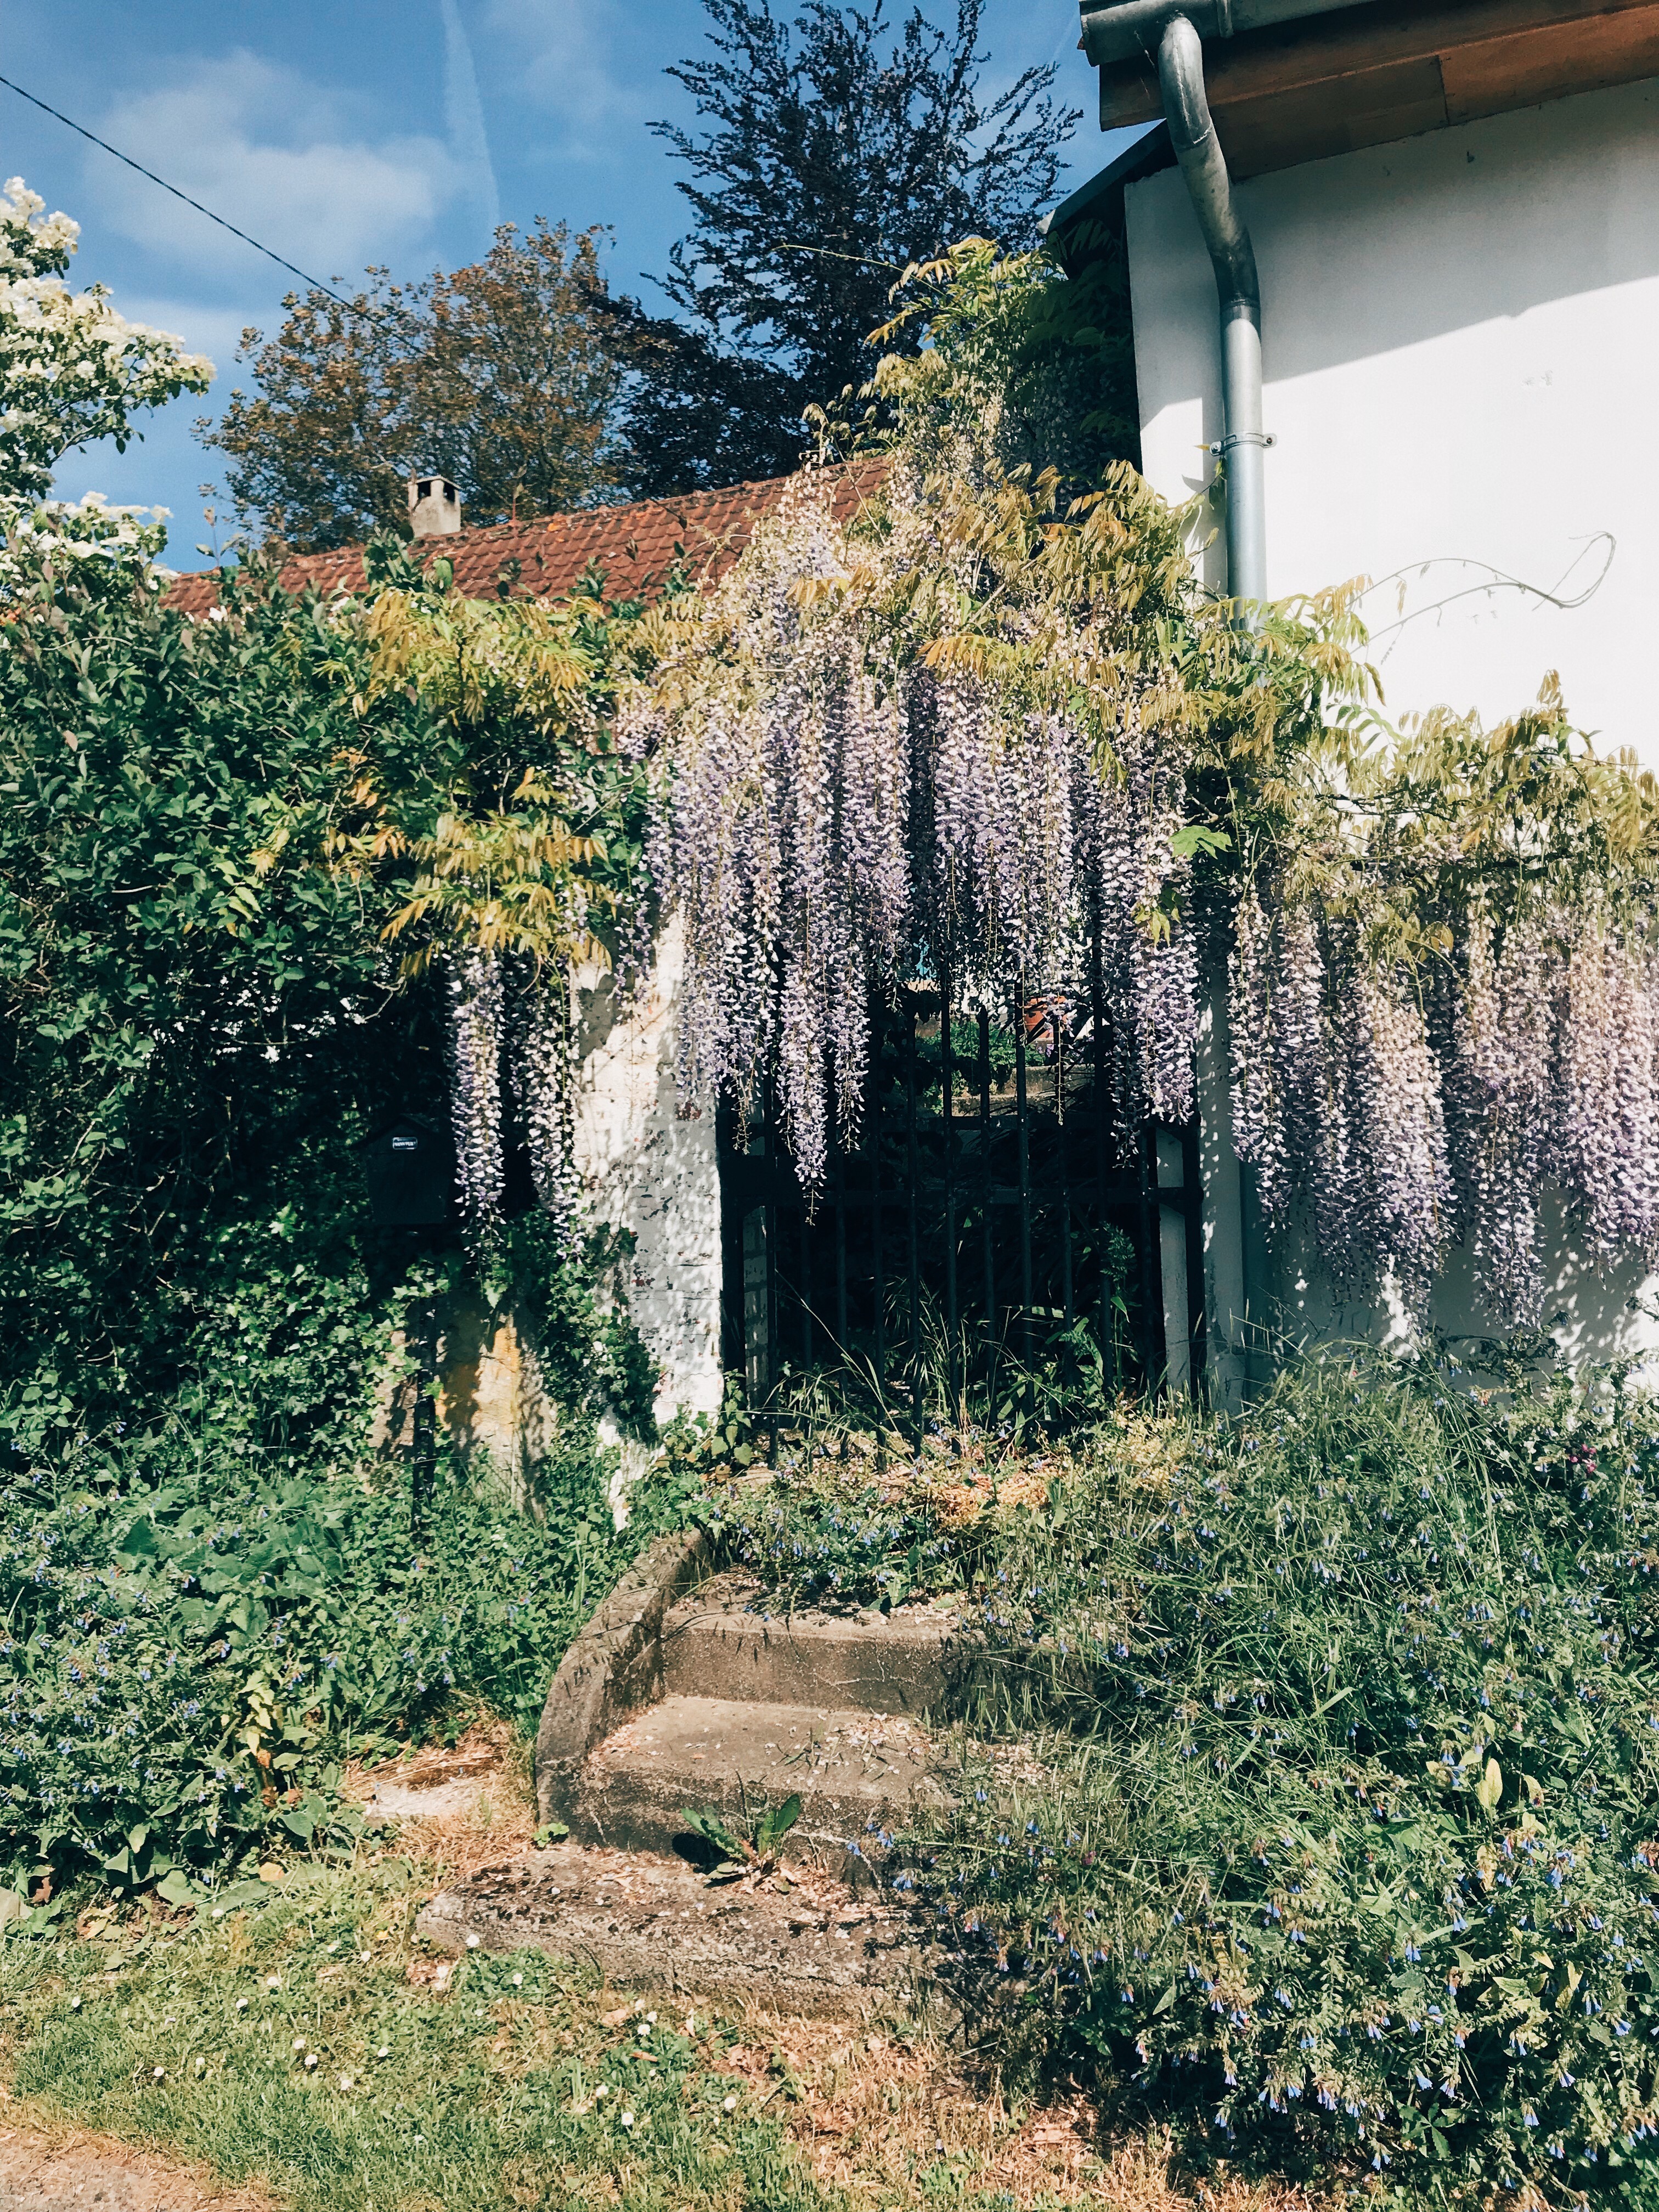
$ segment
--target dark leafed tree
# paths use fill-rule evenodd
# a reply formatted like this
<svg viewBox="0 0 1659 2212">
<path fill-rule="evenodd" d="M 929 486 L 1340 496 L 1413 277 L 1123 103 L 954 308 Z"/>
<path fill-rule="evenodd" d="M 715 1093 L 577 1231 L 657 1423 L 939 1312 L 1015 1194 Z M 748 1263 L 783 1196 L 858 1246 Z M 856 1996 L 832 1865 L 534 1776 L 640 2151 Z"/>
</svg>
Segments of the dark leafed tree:
<svg viewBox="0 0 1659 2212">
<path fill-rule="evenodd" d="M 631 301 L 611 303 L 612 341 L 631 371 L 623 415 L 629 487 L 647 493 L 781 472 L 796 465 L 804 442 L 803 411 L 868 377 L 868 335 L 887 319 L 889 290 L 906 267 L 974 233 L 1015 247 L 1033 242 L 1036 217 L 1055 188 L 1061 149 L 1079 118 L 1048 97 L 1054 66 L 1029 69 L 1002 92 L 981 93 L 982 0 L 957 0 L 953 29 L 939 28 L 917 9 L 896 29 L 880 0 L 870 12 L 814 0 L 792 23 L 773 15 L 768 0 L 706 0 L 712 54 L 670 69 L 695 100 L 698 126 L 654 125 L 688 173 L 679 182 L 694 216 L 662 282 L 678 316 L 650 319 Z"/>
<path fill-rule="evenodd" d="M 406 478 L 417 469 L 440 468 L 458 483 L 469 524 L 574 507 L 615 495 L 617 458 L 610 426 L 623 373 L 594 311 L 604 295 L 597 230 L 577 234 L 539 219 L 527 234 L 504 225 L 484 260 L 410 288 L 392 284 L 386 270 L 370 269 L 371 286 L 343 307 L 318 290 L 285 301 L 289 318 L 273 341 L 245 331 L 241 357 L 252 364 L 254 391 L 235 391 L 219 424 L 198 423 L 204 441 L 228 456 L 228 487 L 240 516 L 264 535 L 305 551 L 359 542 L 377 526 L 407 527 Z"/>
</svg>

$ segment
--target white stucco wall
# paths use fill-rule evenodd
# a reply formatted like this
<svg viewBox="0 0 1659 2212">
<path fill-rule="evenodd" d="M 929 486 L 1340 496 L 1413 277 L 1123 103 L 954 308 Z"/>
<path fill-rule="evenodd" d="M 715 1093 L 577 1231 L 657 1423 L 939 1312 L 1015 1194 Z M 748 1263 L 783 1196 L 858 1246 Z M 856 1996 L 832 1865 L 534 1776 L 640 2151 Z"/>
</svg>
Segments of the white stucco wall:
<svg viewBox="0 0 1659 2212">
<path fill-rule="evenodd" d="M 1244 182 L 1237 194 L 1255 247 L 1263 299 L 1264 423 L 1278 441 L 1267 455 L 1268 580 L 1274 597 L 1314 589 L 1364 573 L 1380 581 L 1365 603 L 1391 716 L 1443 702 L 1497 720 L 1532 702 L 1547 671 L 1559 670 L 1571 715 L 1604 746 L 1626 744 L 1659 766 L 1659 738 L 1646 650 L 1659 591 L 1659 441 L 1653 419 L 1653 364 L 1659 356 L 1659 82 L 1560 101 Z M 1209 480 L 1204 445 L 1221 432 L 1214 281 L 1178 171 L 1131 186 L 1126 198 L 1145 473 L 1175 500 Z M 1573 598 L 1606 569 L 1598 589 L 1571 612 L 1494 580 L 1493 573 Z"/>
<path fill-rule="evenodd" d="M 1497 720 L 1533 702 L 1547 672 L 1559 672 L 1570 714 L 1605 749 L 1626 745 L 1659 768 L 1659 730 L 1648 665 L 1659 596 L 1659 447 L 1651 400 L 1659 344 L 1659 82 L 1575 98 L 1245 182 L 1236 189 L 1261 270 L 1263 318 L 1269 592 L 1278 598 L 1366 575 L 1378 580 L 1364 604 L 1391 719 L 1443 702 Z M 1215 283 L 1179 173 L 1170 169 L 1129 189 L 1126 201 L 1145 474 L 1170 500 L 1184 500 L 1211 477 L 1206 446 L 1221 430 Z M 1242 1210 L 1228 1124 L 1224 1036 L 1206 1029 L 1200 1063 L 1206 1300 L 1218 1380 L 1231 1397 L 1268 1353 L 1278 1329 L 1319 1336 L 1395 1333 L 1399 1316 L 1338 1307 L 1310 1251 L 1268 1252 Z M 1587 1264 L 1564 1229 L 1550 1240 L 1551 1313 L 1570 1354 L 1597 1358 L 1659 1346 L 1659 1279 Z M 1441 1287 L 1433 1319 L 1452 1332 L 1486 1333 L 1476 1285 L 1460 1255 Z M 1522 583 L 1572 599 L 1595 586 L 1575 609 L 1553 607 Z M 1224 580 L 1218 540 L 1206 556 L 1212 581 Z"/>
<path fill-rule="evenodd" d="M 607 975 L 578 978 L 583 1053 L 575 1101 L 575 1149 L 585 1197 L 595 1219 L 632 1231 L 636 1247 L 624 1290 L 634 1320 L 660 1370 L 656 1411 L 660 1420 L 678 1411 L 716 1411 L 721 1398 L 720 1188 L 713 1115 L 681 1119 L 675 1093 L 675 1036 L 684 963 L 681 925 L 676 917 L 659 941 L 653 975 L 635 1000 L 615 1016 Z"/>
</svg>

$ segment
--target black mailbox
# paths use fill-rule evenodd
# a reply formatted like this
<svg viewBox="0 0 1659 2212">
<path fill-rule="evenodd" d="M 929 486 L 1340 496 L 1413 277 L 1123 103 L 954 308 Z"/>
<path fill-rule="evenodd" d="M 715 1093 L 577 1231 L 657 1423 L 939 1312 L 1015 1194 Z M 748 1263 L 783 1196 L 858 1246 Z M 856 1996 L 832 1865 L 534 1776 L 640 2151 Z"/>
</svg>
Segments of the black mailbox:
<svg viewBox="0 0 1659 2212">
<path fill-rule="evenodd" d="M 377 1225 L 407 1227 L 441 1224 L 452 1218 L 455 1166 L 453 1144 L 447 1132 L 415 1116 L 399 1115 L 381 1126 L 358 1146 L 366 1168 L 373 1218 Z"/>
</svg>

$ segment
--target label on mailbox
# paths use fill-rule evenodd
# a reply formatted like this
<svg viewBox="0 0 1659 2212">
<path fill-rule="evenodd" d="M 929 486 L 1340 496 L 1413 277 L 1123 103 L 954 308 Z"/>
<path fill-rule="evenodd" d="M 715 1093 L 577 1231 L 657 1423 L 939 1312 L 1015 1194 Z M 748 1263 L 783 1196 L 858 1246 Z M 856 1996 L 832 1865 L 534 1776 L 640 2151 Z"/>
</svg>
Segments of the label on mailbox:
<svg viewBox="0 0 1659 2212">
<path fill-rule="evenodd" d="M 419 1148 L 419 1138 L 414 1135 L 399 1133 L 392 1136 L 391 1142 L 393 1152 L 412 1152 Z"/>
</svg>

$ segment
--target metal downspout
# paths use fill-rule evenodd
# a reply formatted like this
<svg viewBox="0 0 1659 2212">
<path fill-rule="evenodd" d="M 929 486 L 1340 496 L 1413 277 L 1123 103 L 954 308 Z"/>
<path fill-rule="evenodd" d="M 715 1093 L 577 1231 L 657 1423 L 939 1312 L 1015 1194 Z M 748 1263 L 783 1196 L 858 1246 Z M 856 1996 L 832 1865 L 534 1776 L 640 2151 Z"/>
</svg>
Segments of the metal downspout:
<svg viewBox="0 0 1659 2212">
<path fill-rule="evenodd" d="M 1262 431 L 1260 290 L 1252 243 L 1233 204 L 1229 175 L 1206 102 L 1200 36 L 1187 16 L 1176 15 L 1164 27 L 1157 58 L 1167 128 L 1212 261 L 1218 295 L 1224 432 L 1215 449 L 1223 458 L 1226 485 L 1226 538 L 1229 595 L 1241 604 L 1239 620 L 1253 629 L 1259 621 L 1255 604 L 1266 599 L 1264 448 L 1272 441 Z"/>
</svg>

